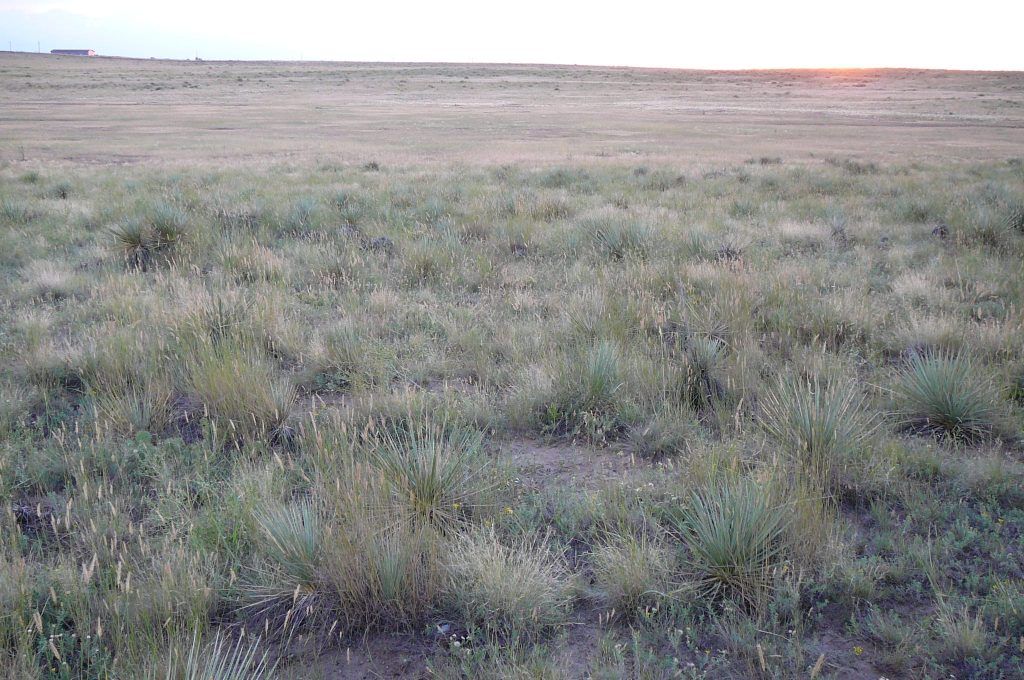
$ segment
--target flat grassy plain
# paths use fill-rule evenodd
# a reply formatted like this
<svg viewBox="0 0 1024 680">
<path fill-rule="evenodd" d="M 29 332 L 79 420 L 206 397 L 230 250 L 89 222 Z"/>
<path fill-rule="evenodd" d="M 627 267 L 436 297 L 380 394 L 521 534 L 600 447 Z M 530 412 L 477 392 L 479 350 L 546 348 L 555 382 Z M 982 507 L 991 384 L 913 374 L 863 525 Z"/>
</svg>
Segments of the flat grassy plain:
<svg viewBox="0 0 1024 680">
<path fill-rule="evenodd" d="M 13 678 L 1018 678 L 1024 669 L 1024 74 L 897 71 L 726 73 L 555 66 L 225 63 L 70 58 L 0 54 L 0 386 L 0 667 Z"/>
</svg>

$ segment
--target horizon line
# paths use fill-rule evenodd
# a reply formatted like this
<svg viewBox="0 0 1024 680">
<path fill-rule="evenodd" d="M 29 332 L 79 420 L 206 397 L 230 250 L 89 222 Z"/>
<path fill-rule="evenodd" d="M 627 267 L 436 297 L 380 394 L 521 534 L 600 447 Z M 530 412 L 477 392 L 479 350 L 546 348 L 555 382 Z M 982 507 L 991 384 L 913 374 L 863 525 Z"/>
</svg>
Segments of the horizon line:
<svg viewBox="0 0 1024 680">
<path fill-rule="evenodd" d="M 1024 69 L 947 67 L 895 66 L 781 66 L 725 67 L 655 66 L 643 65 L 552 62 L 480 61 L 334 59 L 273 58 L 261 59 L 205 58 L 198 56 L 193 58 L 117 55 L 100 53 L 90 56 L 52 54 L 48 51 L 0 50 L 0 54 L 93 59 L 120 59 L 138 61 L 157 61 L 191 63 L 252 63 L 369 64 L 440 66 L 444 65 L 461 66 L 514 66 L 600 68 L 646 70 L 706 72 L 765 72 L 788 71 L 825 72 L 852 71 L 923 71 L 965 73 L 991 73 L 1024 74 Z M 51 49 L 95 49 L 84 47 L 67 47 Z"/>
</svg>

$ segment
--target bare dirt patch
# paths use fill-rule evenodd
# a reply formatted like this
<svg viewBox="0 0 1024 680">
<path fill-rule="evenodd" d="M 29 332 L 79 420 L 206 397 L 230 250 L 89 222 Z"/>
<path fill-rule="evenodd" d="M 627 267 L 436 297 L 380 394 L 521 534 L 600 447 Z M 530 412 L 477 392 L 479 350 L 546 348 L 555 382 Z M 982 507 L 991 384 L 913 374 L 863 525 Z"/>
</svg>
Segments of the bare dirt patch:
<svg viewBox="0 0 1024 680">
<path fill-rule="evenodd" d="M 308 677 L 323 678 L 327 680 L 355 680 L 388 679 L 414 680 L 430 677 L 427 670 L 427 660 L 434 649 L 432 641 L 415 635 L 394 633 L 373 636 L 353 643 L 349 646 L 332 650 L 307 662 L 295 662 L 289 665 L 285 677 L 303 678 Z"/>
<path fill-rule="evenodd" d="M 525 488 L 531 489 L 554 485 L 570 485 L 575 488 L 596 488 L 609 481 L 627 479 L 644 464 L 624 450 L 594 448 L 572 443 L 547 443 L 528 440 L 514 440 L 499 444 L 500 456 L 509 462 L 519 473 L 519 477 Z"/>
</svg>

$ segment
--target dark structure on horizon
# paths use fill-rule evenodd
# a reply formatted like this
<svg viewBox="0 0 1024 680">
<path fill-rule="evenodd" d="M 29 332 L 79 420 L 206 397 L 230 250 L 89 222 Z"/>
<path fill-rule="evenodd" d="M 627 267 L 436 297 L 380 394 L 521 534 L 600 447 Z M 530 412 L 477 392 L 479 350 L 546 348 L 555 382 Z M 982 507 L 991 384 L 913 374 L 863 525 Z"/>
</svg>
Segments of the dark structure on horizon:
<svg viewBox="0 0 1024 680">
<path fill-rule="evenodd" d="M 79 56 L 96 56 L 96 52 L 91 49 L 54 49 L 49 53 L 56 55 Z"/>
</svg>

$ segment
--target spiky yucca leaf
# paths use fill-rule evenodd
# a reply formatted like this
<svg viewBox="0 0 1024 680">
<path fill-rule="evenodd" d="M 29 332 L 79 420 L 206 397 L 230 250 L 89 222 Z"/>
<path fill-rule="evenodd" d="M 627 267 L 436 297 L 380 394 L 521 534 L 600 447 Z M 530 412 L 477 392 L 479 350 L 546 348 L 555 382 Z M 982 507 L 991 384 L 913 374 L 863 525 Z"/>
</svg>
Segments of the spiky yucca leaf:
<svg viewBox="0 0 1024 680">
<path fill-rule="evenodd" d="M 683 384 L 681 388 L 683 400 L 696 410 L 712 407 L 726 396 L 725 389 L 716 377 L 726 353 L 726 345 L 718 338 L 702 335 L 689 338 L 683 357 Z"/>
<path fill-rule="evenodd" d="M 588 354 L 582 371 L 580 387 L 580 403 L 576 406 L 582 410 L 587 410 L 604 406 L 611 402 L 615 394 L 622 386 L 619 354 L 615 345 L 609 342 L 600 342 Z"/>
</svg>

